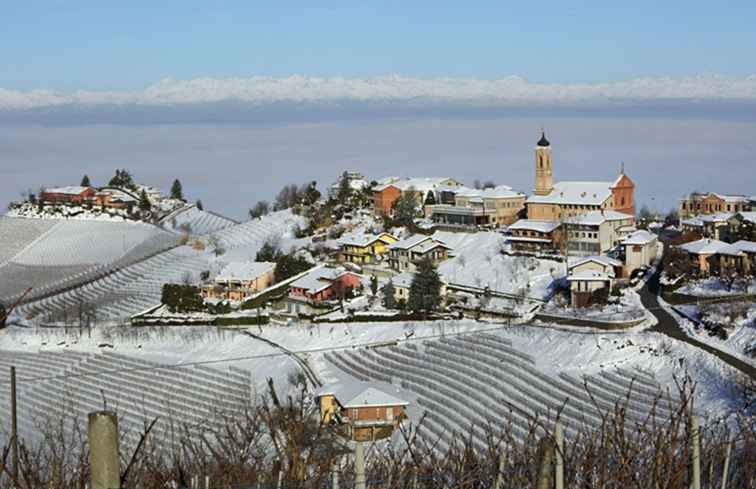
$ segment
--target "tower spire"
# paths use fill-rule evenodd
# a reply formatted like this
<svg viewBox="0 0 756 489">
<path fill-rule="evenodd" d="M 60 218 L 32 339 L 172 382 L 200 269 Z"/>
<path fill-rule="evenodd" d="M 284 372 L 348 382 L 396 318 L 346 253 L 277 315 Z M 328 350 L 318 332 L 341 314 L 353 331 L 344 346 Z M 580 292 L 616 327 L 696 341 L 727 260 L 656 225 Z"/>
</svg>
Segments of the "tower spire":
<svg viewBox="0 0 756 489">
<path fill-rule="evenodd" d="M 550 142 L 548 140 L 545 135 L 545 131 L 542 126 L 541 131 L 541 137 L 539 141 L 537 142 L 537 146 L 542 147 L 548 147 L 550 146 Z"/>
</svg>

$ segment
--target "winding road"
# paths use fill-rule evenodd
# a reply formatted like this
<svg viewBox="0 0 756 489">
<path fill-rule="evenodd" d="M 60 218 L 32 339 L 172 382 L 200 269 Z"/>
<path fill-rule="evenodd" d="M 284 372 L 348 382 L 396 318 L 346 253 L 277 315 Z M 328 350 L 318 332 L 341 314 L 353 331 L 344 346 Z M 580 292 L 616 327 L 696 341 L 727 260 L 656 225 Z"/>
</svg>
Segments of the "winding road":
<svg viewBox="0 0 756 489">
<path fill-rule="evenodd" d="M 656 318 L 658 322 L 652 330 L 663 334 L 701 349 L 717 357 L 727 364 L 739 370 L 754 379 L 756 379 L 756 368 L 734 356 L 714 347 L 690 337 L 682 330 L 674 317 L 663 308 L 659 302 L 658 296 L 661 290 L 660 277 L 662 269 L 660 264 L 656 272 L 648 281 L 645 287 L 640 291 L 640 295 L 643 306 L 649 310 Z"/>
</svg>

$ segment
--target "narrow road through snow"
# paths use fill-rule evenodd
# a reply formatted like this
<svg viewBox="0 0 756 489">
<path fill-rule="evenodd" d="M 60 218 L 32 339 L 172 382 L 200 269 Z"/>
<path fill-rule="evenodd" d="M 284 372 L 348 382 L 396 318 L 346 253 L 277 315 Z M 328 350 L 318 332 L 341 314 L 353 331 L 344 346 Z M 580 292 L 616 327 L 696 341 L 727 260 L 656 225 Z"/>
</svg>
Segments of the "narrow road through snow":
<svg viewBox="0 0 756 489">
<path fill-rule="evenodd" d="M 716 356 L 729 365 L 756 379 L 756 368 L 732 355 L 707 344 L 692 338 L 683 331 L 674 317 L 663 309 L 658 299 L 658 295 L 660 292 L 660 275 L 663 268 L 661 263 L 654 274 L 648 281 L 646 285 L 640 292 L 641 302 L 656 318 L 658 322 L 652 330 L 666 335 L 674 339 L 685 342 Z"/>
</svg>

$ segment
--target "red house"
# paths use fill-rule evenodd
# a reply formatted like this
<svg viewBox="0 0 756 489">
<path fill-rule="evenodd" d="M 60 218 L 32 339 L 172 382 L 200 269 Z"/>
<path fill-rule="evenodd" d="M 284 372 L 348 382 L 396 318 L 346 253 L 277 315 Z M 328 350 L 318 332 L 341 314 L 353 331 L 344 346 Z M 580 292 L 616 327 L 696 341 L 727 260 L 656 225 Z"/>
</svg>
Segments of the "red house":
<svg viewBox="0 0 756 489">
<path fill-rule="evenodd" d="M 41 200 L 45 202 L 56 203 L 72 203 L 79 204 L 92 199 L 95 197 L 96 193 L 95 189 L 91 187 L 73 186 L 68 186 L 66 187 L 50 188 L 42 192 L 41 196 Z"/>
<path fill-rule="evenodd" d="M 306 275 L 292 282 L 290 286 L 290 295 L 296 297 L 304 299 L 312 303 L 318 303 L 322 301 L 339 298 L 348 289 L 355 289 L 359 287 L 361 283 L 361 276 L 355 273 L 346 270 L 342 268 L 332 268 L 321 266 L 313 269 Z"/>
</svg>

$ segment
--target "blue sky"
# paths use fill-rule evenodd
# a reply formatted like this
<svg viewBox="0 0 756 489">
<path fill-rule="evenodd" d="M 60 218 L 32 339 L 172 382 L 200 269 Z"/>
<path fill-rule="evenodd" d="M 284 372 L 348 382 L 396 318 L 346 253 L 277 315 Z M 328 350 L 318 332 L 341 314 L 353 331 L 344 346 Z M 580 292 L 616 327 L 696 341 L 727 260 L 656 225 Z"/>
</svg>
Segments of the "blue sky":
<svg viewBox="0 0 756 489">
<path fill-rule="evenodd" d="M 518 74 L 536 83 L 594 83 L 644 77 L 681 77 L 700 74 L 718 74 L 740 77 L 755 73 L 753 54 L 756 50 L 756 2 L 671 1 L 667 2 L 556 2 L 552 1 L 518 2 L 485 1 L 473 2 L 257 2 L 243 1 L 205 2 L 159 1 L 104 2 L 100 1 L 50 2 L 11 2 L 3 7 L 0 39 L 0 87 L 18 90 L 41 88 L 60 90 L 133 90 L 167 77 L 180 79 L 291 75 L 369 77 L 392 73 L 421 78 L 460 77 L 491 79 Z"/>
</svg>

